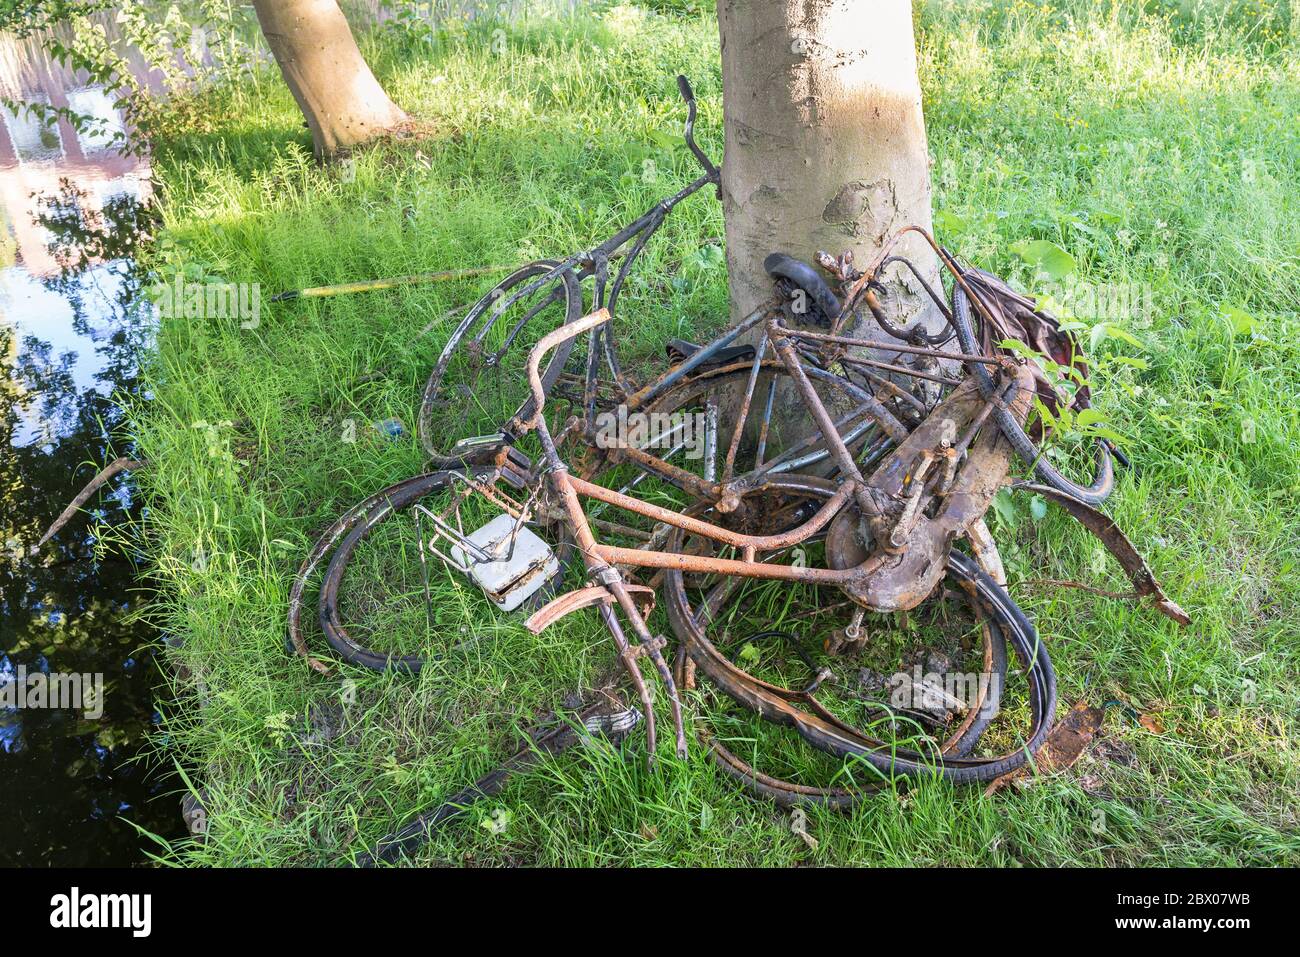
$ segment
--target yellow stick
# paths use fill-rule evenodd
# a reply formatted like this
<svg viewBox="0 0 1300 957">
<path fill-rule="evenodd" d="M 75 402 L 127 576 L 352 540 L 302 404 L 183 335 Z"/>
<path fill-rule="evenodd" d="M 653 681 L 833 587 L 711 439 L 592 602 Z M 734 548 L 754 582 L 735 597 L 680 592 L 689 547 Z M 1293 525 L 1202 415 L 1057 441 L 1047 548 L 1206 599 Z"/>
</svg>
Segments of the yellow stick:
<svg viewBox="0 0 1300 957">
<path fill-rule="evenodd" d="M 301 290 L 282 292 L 270 297 L 271 302 L 287 301 L 302 298 L 313 298 L 389 289 L 400 286 L 463 279 L 503 272 L 513 268 L 508 266 L 491 266 L 467 269 L 416 274 L 392 278 L 307 288 Z"/>
</svg>

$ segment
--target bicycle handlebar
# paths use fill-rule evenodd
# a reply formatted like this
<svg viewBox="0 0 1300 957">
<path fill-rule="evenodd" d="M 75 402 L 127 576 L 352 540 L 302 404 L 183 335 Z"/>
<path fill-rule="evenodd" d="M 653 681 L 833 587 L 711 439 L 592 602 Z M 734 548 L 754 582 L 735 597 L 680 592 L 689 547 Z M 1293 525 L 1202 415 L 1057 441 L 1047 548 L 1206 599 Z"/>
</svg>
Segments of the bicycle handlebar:
<svg viewBox="0 0 1300 957">
<path fill-rule="evenodd" d="M 688 116 L 684 129 L 684 137 L 690 150 L 707 173 L 711 181 L 720 184 L 720 173 L 718 169 L 695 141 L 693 133 L 694 124 L 697 114 L 697 108 L 692 87 L 686 76 L 680 74 L 676 77 L 679 93 L 688 106 Z"/>
<path fill-rule="evenodd" d="M 546 395 L 546 390 L 541 380 L 540 365 L 545 354 L 564 342 L 591 330 L 607 322 L 612 318 L 608 308 L 602 308 L 576 321 L 556 328 L 538 340 L 529 353 L 527 368 L 527 372 L 535 406 L 534 415 L 525 426 L 529 428 L 534 427 L 541 417 Z"/>
</svg>

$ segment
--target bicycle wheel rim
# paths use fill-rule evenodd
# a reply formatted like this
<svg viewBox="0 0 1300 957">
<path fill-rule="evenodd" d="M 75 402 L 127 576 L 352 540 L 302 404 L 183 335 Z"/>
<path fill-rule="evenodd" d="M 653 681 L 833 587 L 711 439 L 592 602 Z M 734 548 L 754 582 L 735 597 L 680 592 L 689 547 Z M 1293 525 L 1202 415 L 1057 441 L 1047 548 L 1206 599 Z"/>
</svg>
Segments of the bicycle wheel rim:
<svg viewBox="0 0 1300 957">
<path fill-rule="evenodd" d="M 434 428 L 436 403 L 451 401 L 444 394 L 448 386 L 446 376 L 454 356 L 485 336 L 506 314 L 513 296 L 523 297 L 554 283 L 559 285 L 546 296 L 562 295 L 564 302 L 563 326 L 581 318 L 582 291 L 572 271 L 564 264 L 549 260 L 538 260 L 511 273 L 471 307 L 445 344 L 423 388 L 418 416 L 418 434 L 432 469 L 450 469 L 473 463 L 463 455 L 452 455 L 451 450 L 464 434 L 434 434 L 446 430 Z M 535 411 L 535 402 L 530 392 L 513 411 L 506 411 L 499 422 L 490 423 L 490 430 L 504 433 L 503 445 L 511 443 L 521 424 L 531 418 Z M 545 392 L 549 392 L 559 377 L 574 346 L 574 341 L 566 341 L 553 350 L 541 377 Z M 537 320 L 525 314 L 525 320 L 516 319 L 507 337 L 510 344 L 521 334 L 524 323 Z M 517 376 L 522 380 L 525 357 L 521 351 Z M 539 311 L 549 304 L 551 298 L 545 298 L 538 307 Z"/>
<path fill-rule="evenodd" d="M 346 524 L 347 532 L 334 550 L 321 583 L 318 604 L 318 619 L 327 643 L 348 662 L 377 671 L 398 670 L 417 674 L 429 658 L 423 655 L 393 653 L 375 649 L 357 641 L 343 624 L 339 608 L 341 587 L 351 559 L 360 543 L 386 520 L 424 498 L 448 488 L 456 472 L 441 470 L 424 474 L 395 484 L 368 498 L 346 514 L 339 524 Z M 565 535 L 556 550 L 561 567 L 561 578 L 571 556 L 571 540 Z M 558 591 L 558 581 L 553 580 L 546 583 L 531 600 L 536 603 L 548 600 Z M 467 471 L 477 479 L 491 475 L 496 471 L 489 467 L 477 467 Z"/>
<path fill-rule="evenodd" d="M 935 758 L 898 748 L 885 755 L 880 754 L 881 743 L 858 734 L 823 714 L 806 712 L 790 706 L 794 693 L 759 680 L 733 665 L 714 645 L 692 609 L 681 570 L 669 570 L 664 577 L 665 602 L 670 623 L 698 668 L 737 702 L 776 724 L 790 725 L 813 746 L 836 756 L 860 756 L 884 775 L 914 777 L 937 774 L 955 783 L 987 781 L 1023 766 L 1046 739 L 1054 715 L 1056 692 L 1055 676 L 1050 659 L 1034 627 L 1008 594 L 968 557 L 954 550 L 949 556 L 948 573 L 973 597 L 989 620 L 995 623 L 1014 649 L 1029 682 L 1029 697 L 1032 716 L 1031 731 L 1021 749 L 995 758 Z M 825 497 L 833 493 L 834 484 L 805 476 L 783 476 L 770 484 Z M 685 536 L 679 529 L 669 536 L 668 550 L 681 550 Z"/>
</svg>

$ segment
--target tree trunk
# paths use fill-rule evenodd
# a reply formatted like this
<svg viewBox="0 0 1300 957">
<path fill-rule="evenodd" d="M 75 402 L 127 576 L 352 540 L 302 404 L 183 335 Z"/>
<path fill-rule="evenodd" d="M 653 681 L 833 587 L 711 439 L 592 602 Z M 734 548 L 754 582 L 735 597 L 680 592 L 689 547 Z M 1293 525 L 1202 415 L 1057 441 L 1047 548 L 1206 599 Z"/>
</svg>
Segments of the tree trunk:
<svg viewBox="0 0 1300 957">
<path fill-rule="evenodd" d="M 917 68 L 910 0 L 718 0 L 724 91 L 725 152 L 722 175 L 732 319 L 742 318 L 772 292 L 772 284 L 761 263 L 768 253 L 779 251 L 811 263 L 818 249 L 836 255 L 852 249 L 857 267 L 866 268 L 886 237 L 909 224 L 931 227 L 929 160 Z M 943 320 L 914 279 L 893 266 L 884 303 L 894 321 L 922 320 L 931 329 Z M 917 264 L 928 282 L 938 282 L 938 266 L 932 251 L 914 234 L 897 251 Z M 856 331 L 874 334 L 876 323 L 864 309 L 866 320 Z"/>
<path fill-rule="evenodd" d="M 317 158 L 327 159 L 344 149 L 360 145 L 406 122 L 406 114 L 390 100 L 360 53 L 349 26 L 336 0 L 253 0 L 258 20 L 280 69 L 311 130 Z"/>
</svg>

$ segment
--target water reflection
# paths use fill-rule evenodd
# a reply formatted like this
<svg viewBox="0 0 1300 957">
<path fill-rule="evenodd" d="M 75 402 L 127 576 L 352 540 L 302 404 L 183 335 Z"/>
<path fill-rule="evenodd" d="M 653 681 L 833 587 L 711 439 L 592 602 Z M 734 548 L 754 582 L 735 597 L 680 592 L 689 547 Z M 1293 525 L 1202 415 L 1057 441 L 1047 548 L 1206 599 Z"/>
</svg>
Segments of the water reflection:
<svg viewBox="0 0 1300 957">
<path fill-rule="evenodd" d="M 142 279 L 134 269 L 135 246 L 149 234 L 149 168 L 144 158 L 118 149 L 129 132 L 111 94 L 45 56 L 38 38 L 18 40 L 0 35 L 0 97 L 22 104 L 19 110 L 0 109 L 0 687 L 20 673 L 103 674 L 105 685 L 104 717 L 93 721 L 77 710 L 34 710 L 0 703 L 0 864 L 121 864 L 141 861 L 144 844 L 127 820 L 169 838 L 182 832 L 178 803 L 173 782 L 134 761 L 155 715 L 151 704 L 160 681 L 150 653 L 158 635 L 128 620 L 136 594 L 134 568 L 114 549 L 97 559 L 95 529 L 117 527 L 139 515 L 128 476 L 119 478 L 94 501 L 96 523 L 79 516 L 39 553 L 31 551 L 44 529 L 102 464 L 132 450 L 124 444 L 114 397 L 136 391 L 138 358 L 149 339 L 152 317 L 140 297 Z M 380 0 L 346 5 L 356 24 L 384 22 L 409 29 L 490 15 L 515 20 L 529 11 L 552 12 L 575 6 L 573 0 L 438 0 L 402 6 L 404 17 Z M 113 17 L 98 20 L 134 75 L 159 92 L 165 78 L 131 47 L 121 48 Z M 213 60 L 198 31 L 190 39 L 188 63 L 207 65 Z M 246 6 L 238 27 L 251 43 L 258 35 Z M 75 128 L 68 114 L 89 117 L 89 127 Z M 249 55 L 264 62 L 267 53 L 259 44 Z"/>
<path fill-rule="evenodd" d="M 164 836 L 177 836 L 182 824 L 172 782 L 137 760 L 146 734 L 156 717 L 152 703 L 160 681 L 149 650 L 158 636 L 128 618 L 137 599 L 134 569 L 116 547 L 97 559 L 96 524 L 79 517 L 37 554 L 32 547 L 48 523 L 103 463 L 126 448 L 114 399 L 136 391 L 139 352 L 148 342 L 153 319 L 134 262 L 136 246 L 150 234 L 147 161 L 116 151 L 124 121 L 105 92 L 40 57 L 38 46 L 0 39 L 0 94 L 23 103 L 42 103 L 96 117 L 93 128 L 79 132 L 65 119 L 45 120 L 29 110 L 4 111 L 0 132 L 0 685 L 11 682 L 21 666 L 28 673 L 103 674 L 103 716 L 96 721 L 81 710 L 0 705 L 0 788 L 6 813 L 0 817 L 0 864 L 123 864 L 142 860 L 142 841 L 127 819 Z M 97 518 L 109 529 L 139 516 L 129 480 L 118 480 L 94 502 Z"/>
</svg>

